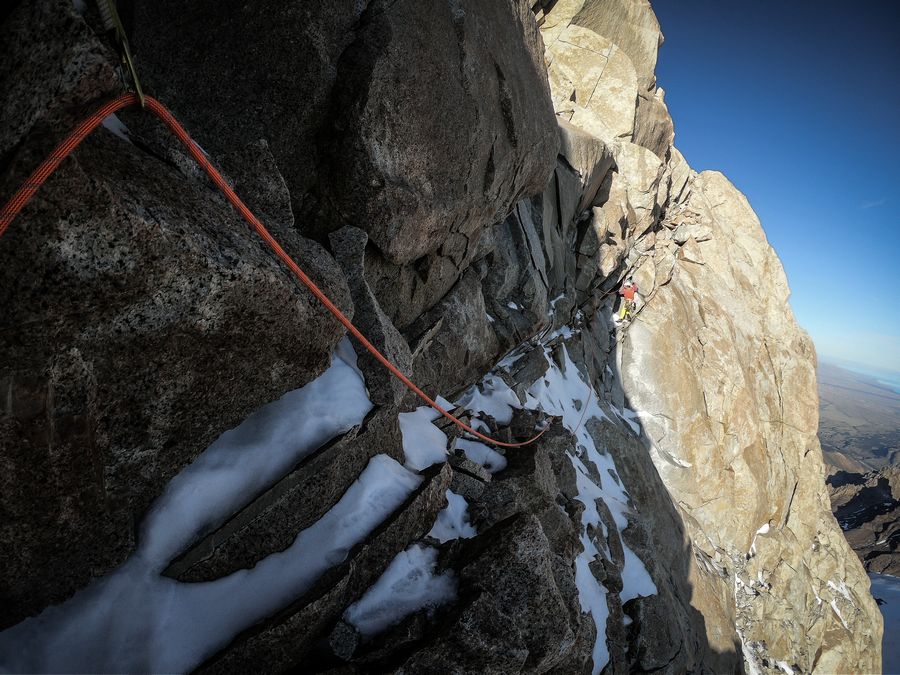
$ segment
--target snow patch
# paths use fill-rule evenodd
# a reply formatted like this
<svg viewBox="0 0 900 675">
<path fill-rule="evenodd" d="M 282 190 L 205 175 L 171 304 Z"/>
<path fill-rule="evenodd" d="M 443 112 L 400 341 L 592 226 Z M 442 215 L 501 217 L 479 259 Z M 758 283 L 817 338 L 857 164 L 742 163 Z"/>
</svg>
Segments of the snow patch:
<svg viewBox="0 0 900 675">
<path fill-rule="evenodd" d="M 847 623 L 839 609 L 837 605 L 836 599 L 832 599 L 830 602 L 831 607 L 841 622 L 844 628 L 849 631 L 849 627 Z"/>
<path fill-rule="evenodd" d="M 355 356 L 349 344 L 338 350 L 330 368 L 314 381 L 255 412 L 236 428 L 224 434 L 169 484 L 145 520 L 138 550 L 121 566 L 65 602 L 0 633 L 0 671 L 21 672 L 188 672 L 231 640 L 239 632 L 301 596 L 328 569 L 342 562 L 350 551 L 408 498 L 424 480 L 385 455 L 375 456 L 334 507 L 313 525 L 302 531 L 288 549 L 268 556 L 253 567 L 211 582 L 186 584 L 159 575 L 170 559 L 188 547 L 197 536 L 223 521 L 313 450 L 362 421 L 372 406 L 366 395 L 364 382 L 355 367 Z"/>
<path fill-rule="evenodd" d="M 756 546 L 755 546 L 758 536 L 767 534 L 770 530 L 770 526 L 768 522 L 761 525 L 755 533 L 750 546 L 747 556 L 750 558 L 754 557 L 756 554 Z"/>
<path fill-rule="evenodd" d="M 639 422 L 639 414 L 627 408 L 623 408 L 620 410 L 613 408 L 613 410 L 619 418 L 627 424 L 633 433 L 637 436 L 641 436 L 641 430 Z"/>
<path fill-rule="evenodd" d="M 740 638 L 744 663 L 747 668 L 747 675 L 762 675 L 757 662 L 756 656 L 746 643 L 743 636 L 742 632 L 738 629 L 739 640 Z"/>
<path fill-rule="evenodd" d="M 461 438 L 456 438 L 454 444 L 454 449 L 461 449 L 469 460 L 481 465 L 491 473 L 496 473 L 505 469 L 507 465 L 507 461 L 505 457 L 486 445 L 482 443 Z"/>
<path fill-rule="evenodd" d="M 551 359 L 549 349 L 543 348 L 548 370 L 527 390 L 525 408 L 532 410 L 540 410 L 562 419 L 562 425 L 575 436 L 577 453 L 568 456 L 576 472 L 577 500 L 584 505 L 581 520 L 582 528 L 580 539 L 583 551 L 576 558 L 576 584 L 582 610 L 590 614 L 595 624 L 597 637 L 592 650 L 592 673 L 598 674 L 609 662 L 609 652 L 606 640 L 606 625 L 609 615 L 606 589 L 596 580 L 589 567 L 600 553 L 596 545 L 601 545 L 608 556 L 605 539 L 609 534 L 597 508 L 597 500 L 602 499 L 612 515 L 616 527 L 620 532 L 628 526 L 629 499 L 620 482 L 614 479 L 617 473 L 612 457 L 599 451 L 587 427 L 588 421 L 609 419 L 599 405 L 597 396 L 589 382 L 584 379 L 563 345 L 560 350 L 562 361 L 561 367 Z M 641 561 L 623 542 L 626 553 L 626 563 L 623 575 L 622 601 L 656 593 L 657 589 Z M 602 538 L 592 539 L 588 531 L 602 532 Z M 594 473 L 588 467 L 588 462 L 594 465 Z"/>
<path fill-rule="evenodd" d="M 497 368 L 498 368 L 508 372 L 514 364 L 525 356 L 527 352 L 524 350 L 513 350 L 497 363 Z"/>
<path fill-rule="evenodd" d="M 776 661 L 776 665 L 787 675 L 795 675 L 793 668 L 784 661 Z"/>
<path fill-rule="evenodd" d="M 492 374 L 485 378 L 480 386 L 476 385 L 467 390 L 455 404 L 475 414 L 483 414 L 491 416 L 501 425 L 508 425 L 512 419 L 513 409 L 522 408 L 518 397 L 502 378 Z"/>
<path fill-rule="evenodd" d="M 434 573 L 438 554 L 437 548 L 414 545 L 396 556 L 382 575 L 366 592 L 360 600 L 349 607 L 344 614 L 344 619 L 355 627 L 364 637 L 369 638 L 398 623 L 408 616 L 423 609 L 432 610 L 456 598 L 456 583 L 451 572 L 447 571 L 436 577 Z"/>
<path fill-rule="evenodd" d="M 301 532 L 290 547 L 267 557 L 250 570 L 242 570 L 212 582 L 185 584 L 160 576 L 140 550 L 121 567 L 65 602 L 0 634 L 0 663 L 3 669 L 18 672 L 187 672 L 228 643 L 239 631 L 265 618 L 307 591 L 323 572 L 346 559 L 348 552 L 406 500 L 422 479 L 385 455 L 376 455 L 338 503 L 312 526 Z"/>
<path fill-rule="evenodd" d="M 590 559 L 582 553 L 575 559 L 575 580 L 582 612 L 590 614 L 596 626 L 597 634 L 592 651 L 592 675 L 598 675 L 609 661 L 609 653 L 606 641 L 606 625 L 609 615 L 609 611 L 606 597 L 608 592 L 595 578 L 589 567 Z M 582 535 L 583 544 L 588 535 Z"/>
<path fill-rule="evenodd" d="M 360 423 L 373 407 L 366 394 L 363 378 L 356 369 L 355 352 L 339 351 L 326 372 L 300 389 L 292 391 L 254 412 L 236 428 L 224 433 L 191 464 L 170 481 L 162 495 L 153 505 L 141 528 L 139 552 L 154 571 L 160 571 L 193 541 L 216 527 L 286 473 L 301 459 L 331 439 Z"/>
<path fill-rule="evenodd" d="M 853 604 L 852 599 L 844 581 L 840 581 L 837 583 L 831 580 L 827 580 L 827 586 L 844 597 L 847 601 Z"/>
<path fill-rule="evenodd" d="M 540 343 L 546 345 L 560 337 L 567 340 L 579 333 L 580 331 L 572 329 L 571 327 L 566 324 L 557 329 L 541 336 Z"/>
<path fill-rule="evenodd" d="M 129 135 L 129 131 L 127 127 L 115 114 L 111 114 L 102 120 L 102 126 L 118 137 L 130 143 L 132 142 Z"/>
<path fill-rule="evenodd" d="M 637 556 L 623 541 L 622 544 L 624 552 L 624 568 L 622 572 L 623 588 L 619 595 L 622 604 L 638 597 L 646 597 L 657 594 L 658 590 L 642 561 Z"/>
<path fill-rule="evenodd" d="M 447 453 L 447 437 L 441 430 L 431 423 L 442 415 L 429 406 L 422 406 L 409 413 L 400 413 L 398 417 L 400 426 L 406 467 L 415 471 L 420 471 L 434 464 L 445 461 Z"/>
<path fill-rule="evenodd" d="M 441 543 L 456 539 L 474 537 L 477 533 L 475 529 L 469 522 L 467 510 L 468 505 L 465 498 L 448 489 L 446 493 L 447 501 L 447 506 L 439 513 L 435 523 L 428 536 L 435 538 Z"/>
</svg>

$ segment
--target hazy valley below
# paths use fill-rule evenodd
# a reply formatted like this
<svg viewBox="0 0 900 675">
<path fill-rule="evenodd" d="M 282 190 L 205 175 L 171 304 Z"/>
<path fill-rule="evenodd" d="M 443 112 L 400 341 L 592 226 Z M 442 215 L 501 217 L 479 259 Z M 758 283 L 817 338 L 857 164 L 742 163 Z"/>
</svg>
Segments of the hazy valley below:
<svg viewBox="0 0 900 675">
<path fill-rule="evenodd" d="M 827 482 L 834 514 L 848 541 L 872 577 L 872 591 L 885 620 L 883 659 L 884 673 L 900 672 L 900 650 L 890 637 L 900 632 L 900 472 L 900 395 L 892 385 L 895 381 L 890 375 L 855 371 L 821 359 L 818 368 L 818 387 L 820 399 L 820 419 L 819 434 L 828 475 Z"/>
<path fill-rule="evenodd" d="M 820 418 L 819 435 L 826 463 L 834 468 L 855 473 L 864 473 L 900 463 L 900 395 L 890 385 L 890 380 L 877 380 L 875 376 L 852 371 L 833 362 L 820 360 L 818 368 L 818 385 L 820 400 Z"/>
</svg>

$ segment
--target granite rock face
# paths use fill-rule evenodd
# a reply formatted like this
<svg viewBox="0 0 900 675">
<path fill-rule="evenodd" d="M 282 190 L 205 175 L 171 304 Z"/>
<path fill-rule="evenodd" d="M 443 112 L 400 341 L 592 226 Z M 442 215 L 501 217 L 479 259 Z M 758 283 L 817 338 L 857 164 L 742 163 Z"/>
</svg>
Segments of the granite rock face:
<svg viewBox="0 0 900 675">
<path fill-rule="evenodd" d="M 326 441 L 185 546 L 163 572 L 173 589 L 251 574 L 327 515 L 375 461 L 403 463 L 415 486 L 398 507 L 267 617 L 245 621 L 182 669 L 208 671 L 588 673 L 875 672 L 880 666 L 881 620 L 861 567 L 830 513 L 818 440 L 813 344 L 792 319 L 784 273 L 746 199 L 719 173 L 696 174 L 673 144 L 674 127 L 653 72 L 662 36 L 646 0 L 351 2 L 264 6 L 202 1 L 187 7 L 167 1 L 134 3 L 126 17 L 148 89 L 170 106 L 306 271 L 396 365 L 468 423 L 504 442 L 524 441 L 549 422 L 541 438 L 525 447 L 479 447 L 442 417 L 428 427 L 448 453 L 420 464 L 403 422 L 419 403 L 362 350 L 358 362 L 373 409 L 356 426 Z M 134 529 L 170 478 L 249 412 L 321 374 L 344 331 L 274 259 L 156 124 L 133 111 L 122 115 L 134 145 L 101 129 L 68 160 L 0 242 L 0 510 L 2 629 L 59 602 L 122 562 L 134 547 Z M 453 585 L 440 603 L 414 605 L 373 632 L 354 619 L 353 608 L 412 550 L 432 556 L 431 574 Z M 0 98 L 7 136 L 0 193 L 7 195 L 63 131 L 72 111 L 34 99 L 32 111 Z M 61 3 L 46 5 L 48 25 L 75 25 L 47 62 L 75 52 L 85 65 L 62 77 L 78 105 L 112 90 L 113 67 L 86 18 Z M 636 315 L 616 322 L 617 290 L 629 275 L 640 286 Z M 12 49 L 27 50 L 24 4 L 2 24 Z M 462 498 L 465 517 L 457 538 L 440 534 Z M 13 662 L 3 647 L 23 624 L 0 633 L 0 665 Z M 2 65 L 0 85 L 20 76 Z M 30 68 L 16 92 L 35 86 Z"/>
<path fill-rule="evenodd" d="M 215 438 L 259 406 L 321 373 L 341 335 L 338 325 L 283 270 L 229 206 L 207 190 L 184 190 L 184 182 L 167 166 L 159 162 L 150 173 L 137 149 L 104 131 L 87 141 L 56 175 L 5 236 L 0 254 L 3 312 L 0 327 L 0 389 L 4 403 L 0 434 L 7 468 L 2 478 L 4 623 L 43 603 L 61 600 L 94 575 L 122 561 L 134 543 L 135 527 L 147 506 L 169 480 Z M 330 289 L 344 306 L 350 306 L 348 290 L 338 267 L 319 245 L 294 233 L 291 246 L 304 266 Z M 38 158 L 27 152 L 21 159 L 30 164 Z"/>
<path fill-rule="evenodd" d="M 0 443 L 4 465 L 0 495 L 2 567 L 0 624 L 7 626 L 51 602 L 57 602 L 125 559 L 133 547 L 137 523 L 167 482 L 220 434 L 240 421 L 260 405 L 310 380 L 325 369 L 343 329 L 289 276 L 244 222 L 219 195 L 204 185 L 188 183 L 176 170 L 101 128 L 63 165 L 7 232 L 0 248 Z M 338 265 L 320 245 L 301 236 L 287 221 L 272 226 L 311 275 L 331 290 L 337 303 L 352 310 L 347 285 Z M 27 136 L 9 163 L 0 190 L 7 196 L 49 150 L 47 142 L 62 115 L 46 108 L 38 112 L 31 143 Z M 82 36 L 90 30 L 66 2 L 55 11 L 81 30 L 66 33 L 67 49 L 86 56 L 101 51 Z M 101 84 L 92 61 L 90 67 L 68 74 L 72 90 L 95 93 Z M 5 33 L 17 37 L 22 12 L 15 12 L 4 25 Z M 30 42 L 11 41 L 12 55 L 34 49 Z M 264 147 L 258 147 L 259 163 L 265 165 Z M 50 64 L 40 73 L 57 73 Z"/>
<path fill-rule="evenodd" d="M 662 285 L 659 281 L 659 261 L 649 257 L 638 267 L 637 279 L 645 278 L 650 294 L 623 347 L 622 364 L 625 391 L 638 410 L 651 441 L 651 454 L 663 480 L 685 514 L 697 553 L 723 569 L 732 588 L 735 616 L 746 660 L 759 666 L 782 661 L 805 671 L 831 672 L 854 668 L 878 668 L 872 654 L 859 646 L 878 644 L 880 629 L 871 607 L 867 578 L 854 559 L 829 510 L 818 440 L 814 350 L 808 336 L 797 327 L 787 304 L 788 287 L 780 266 L 745 198 L 720 174 L 706 172 L 694 178 L 691 195 L 683 207 L 688 219 L 709 229 L 710 237 L 701 243 L 690 235 L 681 246 L 682 254 Z M 826 604 L 800 604 L 807 595 L 838 603 L 839 611 Z M 846 584 L 847 596 L 831 589 Z"/>
<path fill-rule="evenodd" d="M 554 162 L 556 143 L 555 125 L 541 61 L 542 45 L 526 2 L 347 2 L 327 7 L 200 2 L 184 13 L 180 2 L 135 2 L 135 45 L 141 56 L 146 86 L 170 104 L 207 150 L 220 152 L 262 137 L 269 142 L 291 192 L 294 209 L 305 214 L 302 231 L 326 232 L 346 224 L 361 227 L 390 262 L 401 266 L 438 251 L 450 237 L 475 241 L 487 224 L 502 219 L 517 199 L 541 191 Z M 462 270 L 472 259 L 466 246 L 450 255 Z M 210 13 L 225 19 L 210 23 Z"/>
</svg>

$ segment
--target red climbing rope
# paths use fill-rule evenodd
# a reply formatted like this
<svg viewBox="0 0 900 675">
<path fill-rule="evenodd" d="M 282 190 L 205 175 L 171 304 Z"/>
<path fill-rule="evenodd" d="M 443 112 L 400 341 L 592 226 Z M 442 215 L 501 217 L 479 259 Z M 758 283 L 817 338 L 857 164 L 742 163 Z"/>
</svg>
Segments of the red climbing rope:
<svg viewBox="0 0 900 675">
<path fill-rule="evenodd" d="M 388 370 L 431 407 L 468 433 L 493 445 L 512 448 L 529 445 L 545 433 L 549 425 L 532 438 L 518 443 L 510 443 L 493 439 L 477 431 L 446 410 L 426 394 L 407 377 L 366 338 L 327 296 L 305 273 L 283 249 L 261 222 L 240 199 L 206 157 L 203 152 L 168 110 L 156 99 L 145 95 L 144 100 L 145 107 L 154 113 L 181 141 L 194 159 L 216 184 L 228 200 L 257 232 L 276 255 L 342 325 Z M 4 234 L 12 221 L 59 165 L 106 117 L 120 110 L 141 103 L 136 93 L 125 93 L 100 107 L 97 111 L 82 122 L 45 160 L 21 186 L 0 212 L 0 238 Z"/>
</svg>

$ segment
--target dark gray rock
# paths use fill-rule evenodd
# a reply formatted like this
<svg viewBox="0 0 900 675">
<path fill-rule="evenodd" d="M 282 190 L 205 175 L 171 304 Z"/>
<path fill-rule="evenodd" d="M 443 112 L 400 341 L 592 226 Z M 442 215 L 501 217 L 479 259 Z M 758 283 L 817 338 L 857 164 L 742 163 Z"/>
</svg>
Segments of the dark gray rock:
<svg viewBox="0 0 900 675">
<path fill-rule="evenodd" d="M 333 83 L 338 76 L 338 59 L 354 38 L 354 29 L 366 4 L 351 0 L 340 0 L 323 5 L 315 3 L 245 3 L 234 0 L 199 0 L 188 7 L 176 0 L 136 0 L 130 16 L 124 12 L 123 17 L 131 26 L 131 40 L 145 89 L 167 105 L 204 149 L 217 159 L 261 138 L 268 142 L 293 198 L 295 210 L 316 179 L 316 168 L 321 160 L 318 138 L 331 113 Z M 140 116 L 126 116 L 129 127 L 155 143 L 170 148 L 175 146 Z M 225 166 L 226 172 L 240 183 L 249 171 L 236 162 Z"/>
<path fill-rule="evenodd" d="M 571 446 L 571 436 L 558 425 L 554 425 L 533 445 L 526 448 L 507 449 L 507 467 L 495 475 L 478 502 L 476 523 L 479 529 L 487 528 L 518 513 L 540 514 L 547 509 L 557 510 L 556 501 L 559 490 L 554 465 L 559 466 L 567 448 Z M 560 521 L 559 527 L 567 528 L 566 533 L 574 535 L 570 521 Z M 551 460 L 552 455 L 557 461 Z"/>
<path fill-rule="evenodd" d="M 632 622 L 627 628 L 627 642 L 630 646 L 628 657 L 631 671 L 655 672 L 678 669 L 672 667 L 680 656 L 679 652 L 687 647 L 682 641 L 677 621 L 672 621 L 671 608 L 665 598 L 657 595 L 629 600 L 621 610 L 631 618 Z"/>
<path fill-rule="evenodd" d="M 375 244 L 393 264 L 407 264 L 439 249 L 448 238 L 458 233 L 469 239 L 488 224 L 501 220 L 519 199 L 542 191 L 549 176 L 557 144 L 554 117 L 543 67 L 537 55 L 542 51 L 532 16 L 518 3 L 488 3 L 466 0 L 451 4 L 438 0 L 409 3 L 374 2 L 368 6 L 355 33 L 355 41 L 344 51 L 339 62 L 332 123 L 325 137 L 322 164 L 316 189 L 321 226 L 349 222 L 365 228 Z"/>
<path fill-rule="evenodd" d="M 350 552 L 346 561 L 330 570 L 303 596 L 275 615 L 238 635 L 231 644 L 201 667 L 198 672 L 211 673 L 247 672 L 262 670 L 267 672 L 280 671 L 306 663 L 308 653 L 318 647 L 318 641 L 329 636 L 347 607 L 360 598 L 366 590 L 385 570 L 393 558 L 411 543 L 425 535 L 432 526 L 437 514 L 446 504 L 446 493 L 452 473 L 448 464 L 431 469 L 422 485 L 392 517 L 373 532 L 365 541 Z M 341 651 L 349 651 L 352 644 L 341 640 Z"/>
<path fill-rule="evenodd" d="M 460 279 L 475 257 L 478 243 L 483 234 L 479 231 L 470 238 L 458 233 L 449 237 L 438 249 L 407 265 L 397 265 L 389 261 L 371 244 L 365 260 L 367 282 L 387 315 L 398 329 L 404 330 L 443 298 Z"/>
<path fill-rule="evenodd" d="M 519 201 L 507 218 L 492 228 L 482 240 L 483 255 L 478 264 L 483 271 L 483 292 L 487 312 L 493 319 L 492 327 L 500 343 L 500 351 L 505 352 L 531 336 L 547 324 L 550 297 L 545 255 L 538 232 L 542 215 L 541 197 Z"/>
<path fill-rule="evenodd" d="M 490 473 L 480 464 L 474 462 L 463 455 L 452 454 L 448 456 L 448 461 L 457 473 L 461 472 L 469 475 L 484 483 L 490 482 L 492 477 Z"/>
<path fill-rule="evenodd" d="M 290 243 L 295 239 L 290 235 L 295 224 L 290 192 L 278 165 L 269 143 L 263 138 L 221 154 L 221 167 L 240 167 L 241 171 L 235 174 L 238 180 L 231 180 L 232 187 L 246 204 L 280 242 Z M 190 168 L 199 171 L 200 167 L 190 159 Z M 296 252 L 288 251 L 292 256 Z"/>
<path fill-rule="evenodd" d="M 19 2 L 0 25 L 4 55 L 0 60 L 0 167 L 12 151 L 25 137 L 37 122 L 54 123 L 59 129 L 68 129 L 86 113 L 83 107 L 86 103 L 118 93 L 119 79 L 115 71 L 116 57 L 102 40 L 98 39 L 70 0 L 48 0 L 40 2 Z"/>
<path fill-rule="evenodd" d="M 6 468 L 0 481 L 0 563 L 3 593 L 0 625 L 6 625 L 61 599 L 123 560 L 133 546 L 135 525 L 168 480 L 218 436 L 261 405 L 307 382 L 325 369 L 343 330 L 276 260 L 247 225 L 220 196 L 198 185 L 187 187 L 176 172 L 103 129 L 87 140 L 38 194 L 0 242 L 0 376 L 4 391 L 0 413 L 0 452 Z M 297 253 L 300 264 L 344 307 L 352 307 L 340 270 L 321 247 L 291 231 L 285 245 Z M 9 193 L 11 177 L 38 163 L 37 150 L 29 145 L 18 154 L 0 192 Z"/>
<path fill-rule="evenodd" d="M 556 553 L 535 516 L 520 514 L 495 526 L 474 539 L 458 543 L 459 602 L 457 606 L 440 618 L 428 637 L 427 646 L 412 653 L 398 670 L 405 673 L 427 672 L 478 673 L 545 672 L 568 655 L 581 621 L 580 609 L 574 614 L 556 583 L 555 570 L 559 570 L 559 559 L 571 577 L 571 561 Z"/>
<path fill-rule="evenodd" d="M 578 236 L 579 205 L 582 197 L 583 184 L 580 175 L 565 162 L 559 160 L 551 184 L 544 194 L 543 203 L 542 226 L 539 231 L 547 262 L 547 277 L 549 284 L 549 295 L 553 300 L 562 297 L 554 307 L 557 314 L 567 317 L 575 303 L 574 295 L 570 291 L 575 275 L 575 267 L 576 259 L 574 253 Z"/>
<path fill-rule="evenodd" d="M 462 390 L 475 380 L 493 364 L 500 352 L 500 347 L 487 317 L 480 279 L 474 269 L 470 269 L 439 304 L 412 325 L 406 331 L 414 348 L 413 363 L 414 380 L 427 391 L 438 391 L 448 395 Z"/>
<path fill-rule="evenodd" d="M 412 375 L 413 359 L 407 342 L 385 314 L 365 278 L 365 265 L 367 234 L 358 228 L 347 226 L 330 234 L 329 240 L 336 259 L 343 269 L 350 288 L 355 310 L 355 324 L 367 339 L 407 376 Z M 359 357 L 358 364 L 364 374 L 369 397 L 375 405 L 399 405 L 409 391 L 401 381 L 395 377 L 353 338 L 353 344 Z"/>
<path fill-rule="evenodd" d="M 311 525 L 333 507 L 374 456 L 385 451 L 396 459 L 402 461 L 400 433 L 395 409 L 389 408 L 372 412 L 361 428 L 355 428 L 333 443 L 329 443 L 305 458 L 295 469 L 258 497 L 220 528 L 205 537 L 166 569 L 165 574 L 184 582 L 198 582 L 214 580 L 241 569 L 251 568 L 268 555 L 288 548 L 299 532 Z"/>
<path fill-rule="evenodd" d="M 535 516 L 519 516 L 492 534 L 492 546 L 482 555 L 459 571 L 461 589 L 478 589 L 494 603 L 499 610 L 510 617 L 506 625 L 507 630 L 516 629 L 528 653 L 523 669 L 539 672 L 548 669 L 560 661 L 574 641 L 579 619 L 571 616 L 568 605 L 557 587 L 554 575 L 554 562 L 557 555 Z M 454 657 L 447 653 L 448 662 L 453 663 Z M 465 623 L 464 616 L 459 623 Z"/>
<path fill-rule="evenodd" d="M 345 660 L 349 660 L 357 650 L 362 640 L 360 633 L 351 625 L 341 619 L 333 628 L 329 637 L 329 645 L 336 656 Z"/>
<path fill-rule="evenodd" d="M 485 593 L 477 597 L 465 607 L 458 620 L 431 641 L 428 649 L 417 650 L 396 670 L 397 674 L 444 673 L 456 675 L 472 675 L 485 674 L 498 675 L 521 672 L 529 656 L 528 646 L 514 617 L 509 613 L 489 594 Z"/>
<path fill-rule="evenodd" d="M 269 142 L 291 192 L 296 213 L 305 213 L 301 228 L 322 234 L 348 223 L 363 228 L 391 262 L 405 264 L 437 251 L 455 232 L 467 237 L 505 216 L 515 200 L 542 191 L 550 172 L 556 145 L 554 117 L 542 61 L 542 44 L 526 3 L 462 2 L 455 8 L 437 0 L 422 3 L 354 2 L 290 5 L 198 2 L 188 11 L 173 0 L 135 3 L 133 40 L 147 89 L 168 103 L 206 149 L 215 155 L 261 137 Z"/>
<path fill-rule="evenodd" d="M 468 503 L 477 500 L 484 491 L 485 487 L 485 483 L 469 474 L 458 471 L 454 471 L 453 478 L 450 489 L 455 493 L 463 497 Z"/>
</svg>

